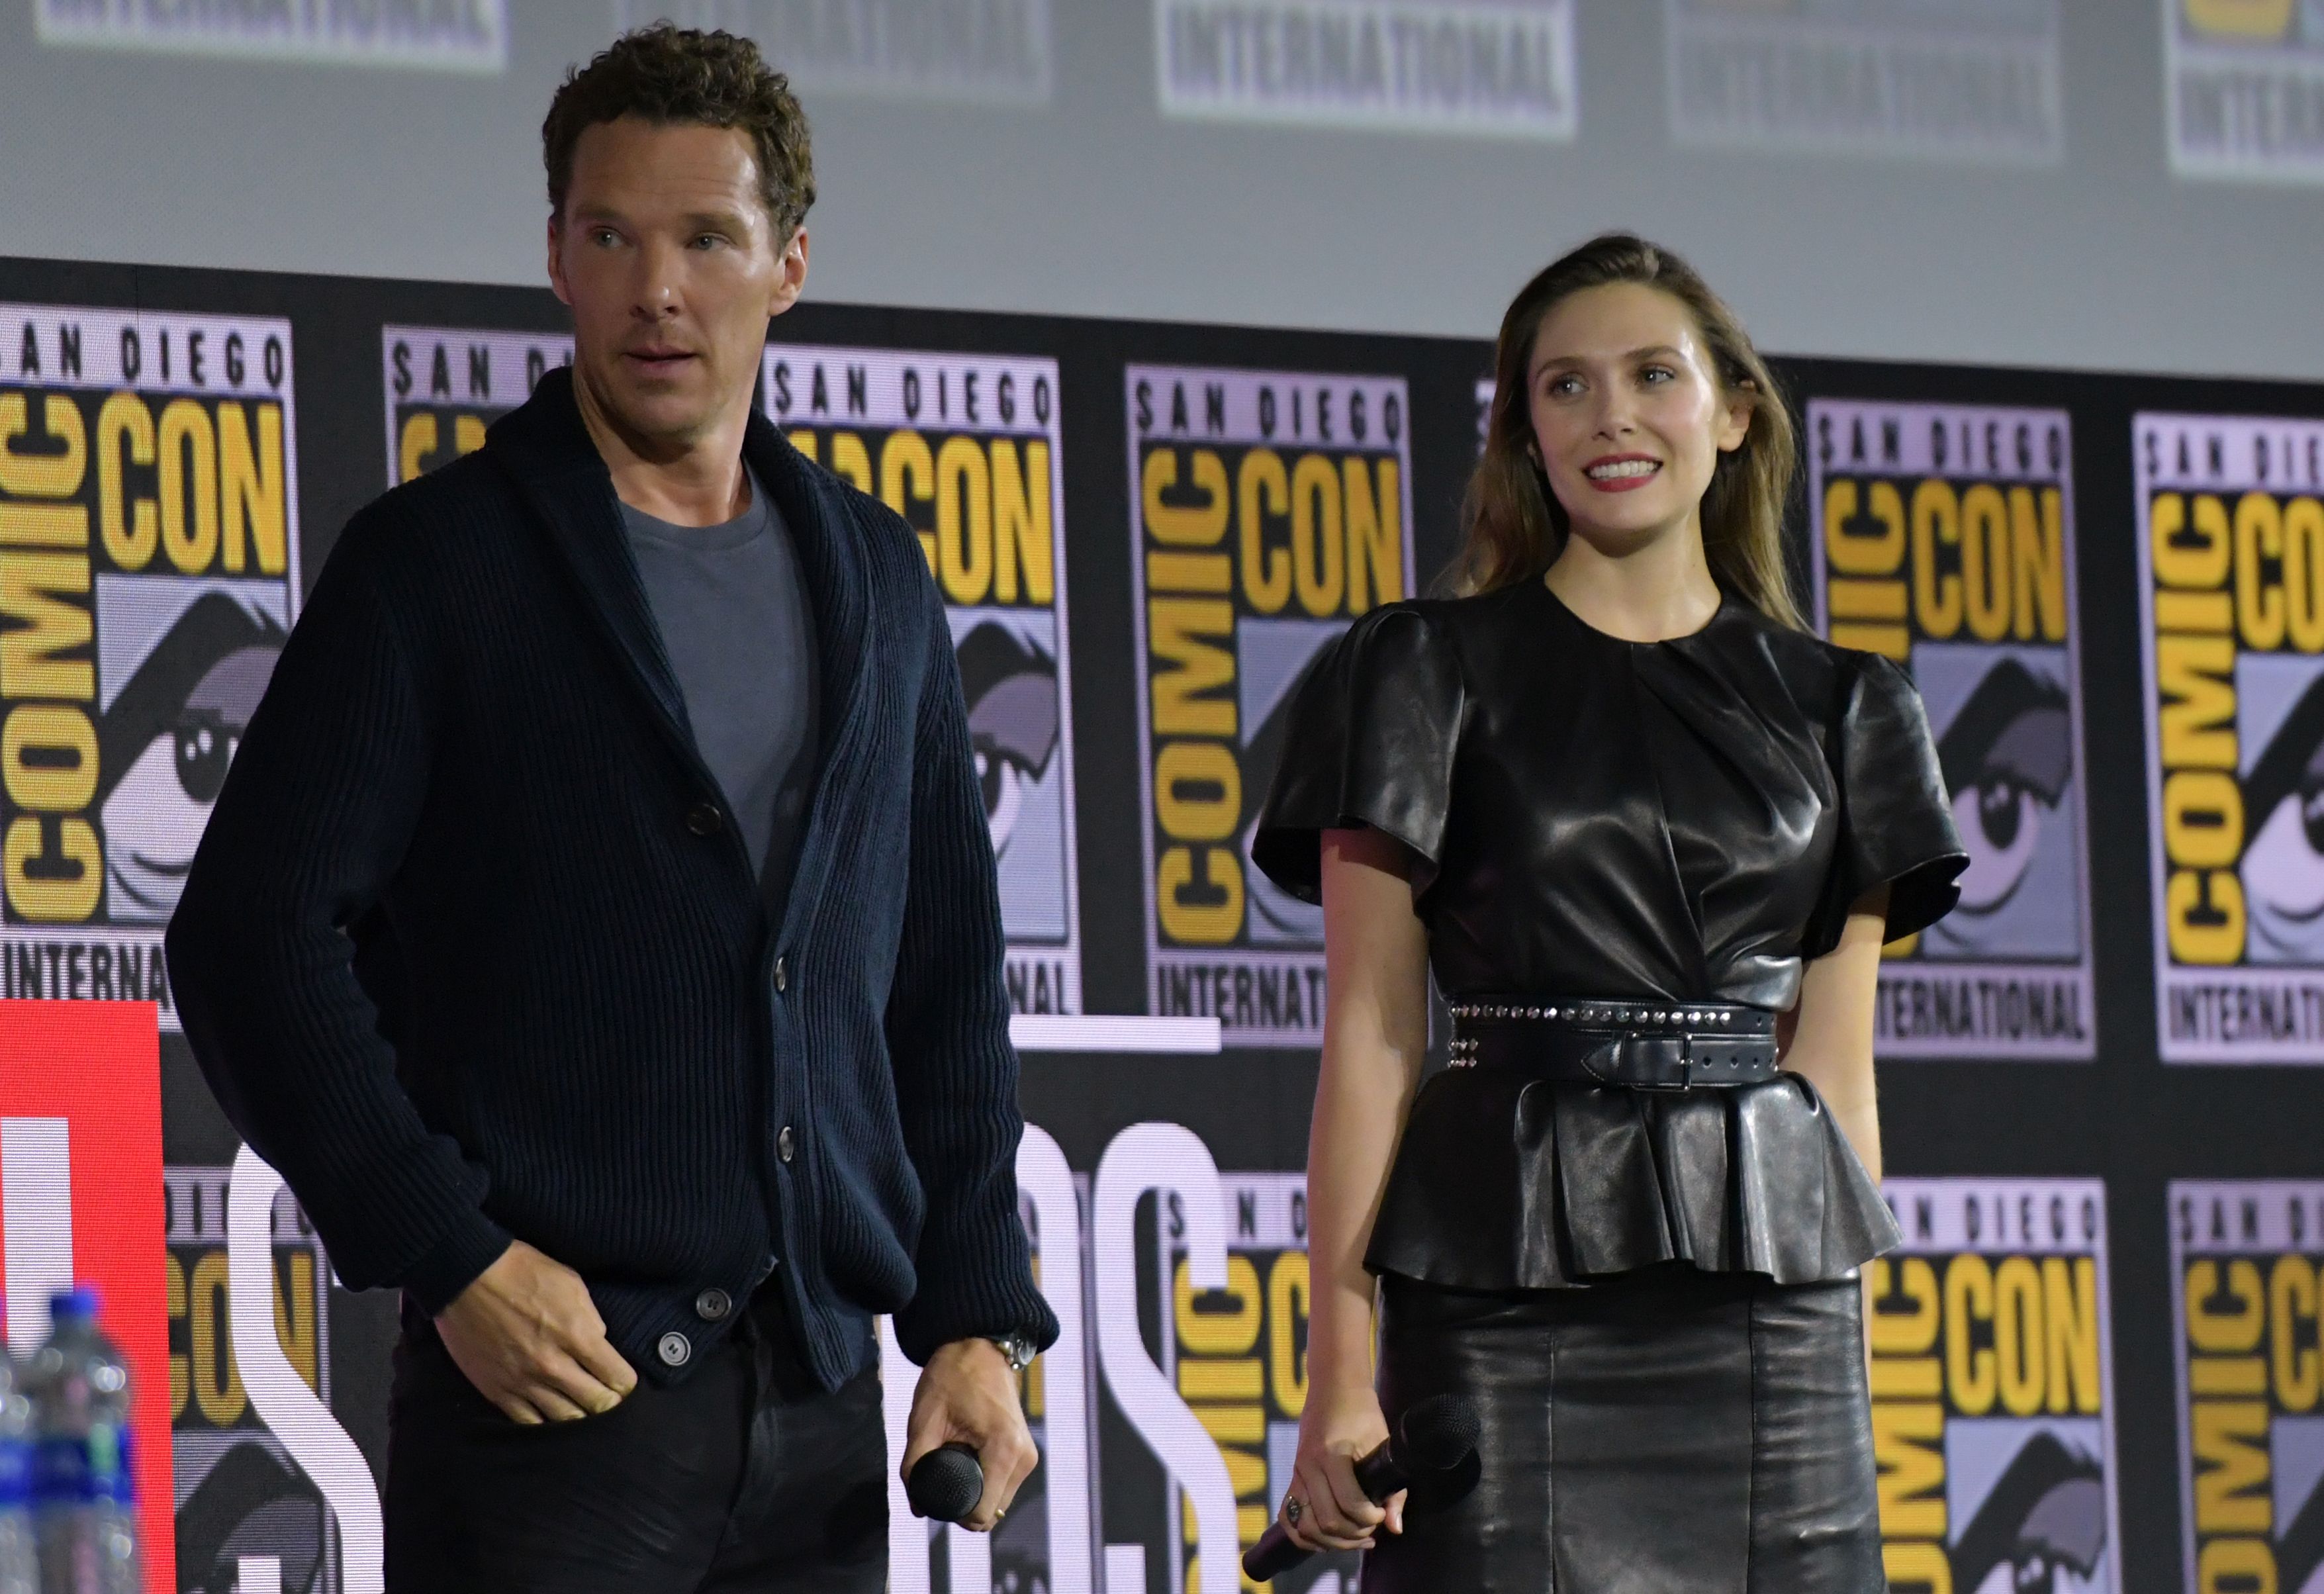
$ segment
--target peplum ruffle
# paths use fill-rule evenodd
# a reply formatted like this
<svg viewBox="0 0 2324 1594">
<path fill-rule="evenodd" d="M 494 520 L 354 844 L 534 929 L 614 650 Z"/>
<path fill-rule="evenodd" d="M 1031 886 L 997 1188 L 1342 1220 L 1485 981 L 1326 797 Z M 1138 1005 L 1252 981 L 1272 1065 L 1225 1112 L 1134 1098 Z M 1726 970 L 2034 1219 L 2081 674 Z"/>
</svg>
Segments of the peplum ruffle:
<svg viewBox="0 0 2324 1594">
<path fill-rule="evenodd" d="M 1784 1285 L 1839 1278 L 1899 1241 L 1892 1215 L 1811 1084 L 1790 1073 L 1755 1086 L 1662 1093 L 1534 1079 L 1510 1068 L 1448 1069 L 1425 1084 L 1411 1110 L 1366 1257 L 1368 1267 L 1450 1288 L 1488 1290 L 1564 1287 L 1657 1263 L 1683 1260 L 1704 1271 L 1761 1273 Z"/>
</svg>

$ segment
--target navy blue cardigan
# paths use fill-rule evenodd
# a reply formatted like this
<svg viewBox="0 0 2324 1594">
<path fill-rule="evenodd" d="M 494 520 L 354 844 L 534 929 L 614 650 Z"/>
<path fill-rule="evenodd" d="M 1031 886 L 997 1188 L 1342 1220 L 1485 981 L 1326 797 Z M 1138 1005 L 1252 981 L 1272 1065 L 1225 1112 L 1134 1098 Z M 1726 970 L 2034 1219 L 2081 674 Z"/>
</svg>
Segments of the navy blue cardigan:
<svg viewBox="0 0 2324 1594">
<path fill-rule="evenodd" d="M 916 535 L 898 515 L 809 462 L 754 413 L 743 452 L 796 539 L 818 622 L 826 734 L 809 821 L 782 923 L 770 924 L 725 798 L 700 758 L 622 529 L 610 475 L 581 424 L 567 373 L 556 371 L 467 457 L 386 494 L 353 519 L 324 568 L 231 768 L 167 938 L 185 1034 L 229 1119 L 300 1197 L 349 1286 L 400 1285 L 437 1311 L 519 1237 L 583 1274 L 617 1347 L 646 1377 L 678 1382 L 772 1269 L 784 1282 L 818 1377 L 834 1387 L 866 1364 L 869 1313 L 893 1312 L 901 1347 L 918 1360 L 948 1340 L 1019 1330 L 1047 1344 L 1057 1329 L 1031 1277 L 1013 1170 L 1021 1129 L 992 859 L 946 622 Z"/>
</svg>

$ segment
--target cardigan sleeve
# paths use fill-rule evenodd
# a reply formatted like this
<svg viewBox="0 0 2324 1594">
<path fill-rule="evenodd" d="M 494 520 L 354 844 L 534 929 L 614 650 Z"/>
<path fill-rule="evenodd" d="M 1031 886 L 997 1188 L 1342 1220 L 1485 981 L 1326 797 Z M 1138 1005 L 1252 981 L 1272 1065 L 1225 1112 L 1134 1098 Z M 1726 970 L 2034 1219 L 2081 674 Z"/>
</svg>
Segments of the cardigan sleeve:
<svg viewBox="0 0 2324 1594">
<path fill-rule="evenodd" d="M 431 1313 L 444 1307 L 506 1248 L 511 1237 L 483 1212 L 487 1176 L 449 1137 L 430 1131 L 399 1082 L 378 1009 L 357 974 L 352 927 L 370 921 L 410 838 L 427 785 L 427 745 L 420 698 L 392 615 L 366 565 L 373 543 L 404 528 L 359 516 L 327 564 L 234 758 L 165 937 L 171 982 L 188 1044 L 229 1120 L 290 1185 L 318 1226 L 341 1278 L 351 1287 L 406 1286 Z"/>
<path fill-rule="evenodd" d="M 1060 1328 L 1033 1278 L 1027 1235 L 1019 1212 L 1015 1158 L 1023 1129 L 1002 965 L 1005 950 L 994 861 L 950 631 L 933 582 L 922 577 L 927 653 L 915 732 L 905 912 L 885 1026 L 904 1140 L 926 1196 L 926 1215 L 916 1248 L 916 1294 L 894 1317 L 898 1343 L 910 1359 L 923 1363 L 942 1344 L 980 1335 L 1022 1332 L 1046 1349 Z"/>
</svg>

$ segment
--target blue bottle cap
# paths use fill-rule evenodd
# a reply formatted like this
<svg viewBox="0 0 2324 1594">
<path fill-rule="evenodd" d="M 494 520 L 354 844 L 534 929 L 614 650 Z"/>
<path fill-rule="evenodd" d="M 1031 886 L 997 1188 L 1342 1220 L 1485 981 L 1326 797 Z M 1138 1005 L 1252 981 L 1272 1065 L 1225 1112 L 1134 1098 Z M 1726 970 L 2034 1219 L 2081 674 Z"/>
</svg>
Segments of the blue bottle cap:
<svg viewBox="0 0 2324 1594">
<path fill-rule="evenodd" d="M 69 1319 L 94 1320 L 99 1313 L 99 1294 L 94 1286 L 83 1285 L 72 1289 L 55 1293 L 51 1298 L 52 1322 Z"/>
</svg>

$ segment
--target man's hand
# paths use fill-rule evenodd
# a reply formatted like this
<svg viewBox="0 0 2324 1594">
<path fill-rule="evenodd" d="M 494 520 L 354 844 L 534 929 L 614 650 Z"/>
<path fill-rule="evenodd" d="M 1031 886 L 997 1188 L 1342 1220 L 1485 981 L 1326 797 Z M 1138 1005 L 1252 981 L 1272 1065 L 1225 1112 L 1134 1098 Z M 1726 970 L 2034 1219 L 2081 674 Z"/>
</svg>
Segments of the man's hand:
<svg viewBox="0 0 2324 1594">
<path fill-rule="evenodd" d="M 984 1492 L 963 1525 L 983 1532 L 995 1525 L 1039 1459 L 1019 1405 L 1017 1379 L 999 1349 L 988 1340 L 972 1339 L 948 1342 L 931 1355 L 918 1382 L 908 1422 L 907 1446 L 900 1470 L 906 1478 L 921 1457 L 950 1442 L 964 1442 L 974 1448 L 984 1474 Z"/>
<path fill-rule="evenodd" d="M 637 1387 L 637 1375 L 606 1339 L 604 1325 L 579 1275 L 521 1241 L 515 1241 L 435 1319 L 439 1336 L 456 1366 L 475 1387 L 511 1419 L 522 1425 L 572 1419 L 609 1411 Z"/>
</svg>

